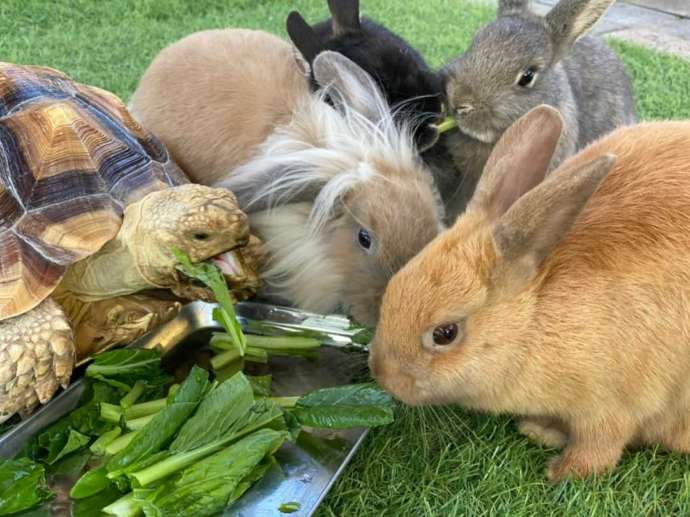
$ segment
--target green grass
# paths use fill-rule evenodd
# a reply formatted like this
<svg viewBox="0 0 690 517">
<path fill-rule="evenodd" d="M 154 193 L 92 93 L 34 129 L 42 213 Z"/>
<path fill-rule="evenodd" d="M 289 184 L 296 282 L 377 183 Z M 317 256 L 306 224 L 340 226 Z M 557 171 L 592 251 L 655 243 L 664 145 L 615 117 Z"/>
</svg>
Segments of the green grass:
<svg viewBox="0 0 690 517">
<path fill-rule="evenodd" d="M 509 418 L 475 415 L 456 408 L 400 409 L 395 425 L 372 431 L 362 448 L 321 508 L 320 516 L 520 515 L 690 515 L 690 459 L 651 450 L 627 453 L 620 468 L 611 476 L 552 487 L 543 482 L 544 463 L 554 452 L 541 449 L 519 436 Z M 194 30 L 230 26 L 261 28 L 284 35 L 283 23 L 289 10 L 296 7 L 311 21 L 326 16 L 325 0 L 111 0 L 103 3 L 90 0 L 1 0 L 0 5 L 0 57 L 6 61 L 47 65 L 61 69 L 76 79 L 106 88 L 127 99 L 136 86 L 137 79 L 159 49 Z M 467 46 L 474 30 L 492 16 L 493 8 L 460 0 L 363 0 L 366 14 L 383 21 L 420 49 L 436 67 Z M 640 118 L 690 118 L 690 63 L 620 42 L 611 42 L 633 74 Z"/>
</svg>

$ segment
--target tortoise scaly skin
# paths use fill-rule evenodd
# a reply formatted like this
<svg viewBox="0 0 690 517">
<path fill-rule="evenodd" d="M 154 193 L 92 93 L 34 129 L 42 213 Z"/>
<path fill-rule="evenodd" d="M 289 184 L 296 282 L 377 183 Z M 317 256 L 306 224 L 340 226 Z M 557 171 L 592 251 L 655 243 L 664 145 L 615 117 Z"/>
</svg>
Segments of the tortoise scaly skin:
<svg viewBox="0 0 690 517">
<path fill-rule="evenodd" d="M 48 68 L 0 63 L 0 421 L 49 400 L 59 385 L 68 384 L 75 358 L 73 326 L 57 299 L 73 296 L 86 303 L 125 296 L 150 288 L 185 291 L 186 282 L 176 274 L 172 246 L 182 250 L 195 261 L 206 260 L 232 250 L 241 255 L 250 238 L 247 219 L 230 191 L 190 184 L 182 171 L 170 158 L 164 146 L 133 119 L 121 101 L 109 92 L 74 82 L 61 72 Z M 244 271 L 235 271 L 244 297 L 246 286 L 258 283 L 251 253 L 248 260 L 240 259 Z"/>
</svg>

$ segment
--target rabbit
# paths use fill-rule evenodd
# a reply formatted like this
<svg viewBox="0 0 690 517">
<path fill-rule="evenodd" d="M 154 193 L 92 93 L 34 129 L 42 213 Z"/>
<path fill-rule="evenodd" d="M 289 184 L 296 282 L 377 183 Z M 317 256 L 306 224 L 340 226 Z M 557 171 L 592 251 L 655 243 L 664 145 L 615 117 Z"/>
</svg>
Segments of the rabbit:
<svg viewBox="0 0 690 517">
<path fill-rule="evenodd" d="M 563 136 L 551 166 L 552 171 L 566 158 L 596 139 L 619 126 L 634 123 L 636 119 L 631 81 L 623 64 L 602 39 L 584 35 L 596 23 L 615 0 L 560 0 L 543 18 L 529 11 L 529 0 L 498 0 L 498 18 L 479 30 L 466 53 L 448 63 L 442 70 L 449 112 L 456 121 L 459 131 L 443 133 L 441 141 L 452 157 L 457 173 L 454 199 L 447 201 L 448 217 L 453 218 L 465 208 L 494 145 L 504 131 L 515 121 L 536 105 L 547 104 L 560 110 L 565 120 Z"/>
<path fill-rule="evenodd" d="M 421 152 L 429 148 L 438 140 L 438 131 L 435 127 L 443 111 L 443 89 L 440 76 L 429 68 L 421 54 L 400 37 L 378 23 L 366 17 L 360 17 L 359 0 L 328 0 L 328 6 L 332 17 L 313 26 L 309 25 L 296 10 L 289 14 L 286 24 L 289 37 L 303 58 L 310 66 L 318 54 L 325 50 L 336 51 L 351 59 L 375 79 L 391 107 L 398 117 L 411 120 L 414 125 L 416 142 Z M 317 85 L 311 73 L 312 86 L 316 89 Z"/>
<path fill-rule="evenodd" d="M 226 175 L 217 185 L 232 190 L 244 211 L 249 214 L 251 227 L 266 245 L 267 263 L 260 273 L 266 286 L 261 295 L 273 300 L 290 302 L 303 309 L 324 313 L 340 308 L 362 324 L 375 326 L 381 297 L 390 277 L 442 230 L 444 213 L 438 192 L 428 171 L 419 158 L 408 126 L 395 122 L 382 94 L 371 77 L 355 63 L 339 53 L 325 50 L 313 62 L 313 73 L 322 93 L 304 98 L 288 124 L 278 127 L 257 149 L 252 159 Z M 334 105 L 323 102 L 328 95 Z"/>
<path fill-rule="evenodd" d="M 548 446 L 564 450 L 548 464 L 547 475 L 553 481 L 605 472 L 615 467 L 625 447 L 659 444 L 675 452 L 690 453 L 690 232 L 690 121 L 649 123 L 622 127 L 594 142 L 546 176 L 564 126 L 557 109 L 539 105 L 511 126 L 496 144 L 465 213 L 393 277 L 385 292 L 370 357 L 371 371 L 385 389 L 410 405 L 457 403 L 478 410 L 521 416 L 520 431 Z"/>
<path fill-rule="evenodd" d="M 195 182 L 210 185 L 249 159 L 256 145 L 264 141 L 277 125 L 288 123 L 300 99 L 310 94 L 307 78 L 295 61 L 292 45 L 264 31 L 237 29 L 218 29 L 193 33 L 161 51 L 147 69 L 130 101 L 129 108 L 138 121 L 157 135 L 168 148 L 173 158 Z"/>
</svg>

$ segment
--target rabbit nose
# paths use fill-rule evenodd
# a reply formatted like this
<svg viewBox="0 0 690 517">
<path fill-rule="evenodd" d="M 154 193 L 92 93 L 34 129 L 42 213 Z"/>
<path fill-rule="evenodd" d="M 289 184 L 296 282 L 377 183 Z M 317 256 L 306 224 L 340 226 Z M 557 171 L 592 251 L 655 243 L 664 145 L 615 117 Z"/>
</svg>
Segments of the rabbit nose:
<svg viewBox="0 0 690 517">
<path fill-rule="evenodd" d="M 457 106 L 456 107 L 456 113 L 461 114 L 468 113 L 474 110 L 474 107 L 470 104 L 461 104 Z"/>
</svg>

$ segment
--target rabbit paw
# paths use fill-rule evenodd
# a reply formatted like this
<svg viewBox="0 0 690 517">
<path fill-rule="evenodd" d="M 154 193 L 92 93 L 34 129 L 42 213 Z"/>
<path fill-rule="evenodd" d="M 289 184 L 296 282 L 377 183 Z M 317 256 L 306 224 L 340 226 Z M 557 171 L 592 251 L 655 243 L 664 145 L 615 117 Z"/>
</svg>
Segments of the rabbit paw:
<svg viewBox="0 0 690 517">
<path fill-rule="evenodd" d="M 533 418 L 523 418 L 518 424 L 518 432 L 519 432 L 533 441 L 548 448 L 561 449 L 566 445 L 568 439 L 565 433 L 549 424 L 548 420 Z"/>
<path fill-rule="evenodd" d="M 580 479 L 591 475 L 602 474 L 614 469 L 620 456 L 620 451 L 601 451 L 581 449 L 567 447 L 560 455 L 550 460 L 547 466 L 546 475 L 547 479 L 552 483 L 556 483 L 564 480 L 568 478 L 576 478 Z"/>
</svg>

